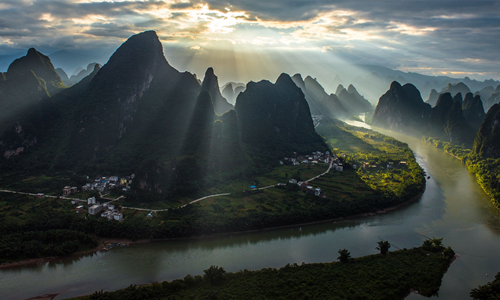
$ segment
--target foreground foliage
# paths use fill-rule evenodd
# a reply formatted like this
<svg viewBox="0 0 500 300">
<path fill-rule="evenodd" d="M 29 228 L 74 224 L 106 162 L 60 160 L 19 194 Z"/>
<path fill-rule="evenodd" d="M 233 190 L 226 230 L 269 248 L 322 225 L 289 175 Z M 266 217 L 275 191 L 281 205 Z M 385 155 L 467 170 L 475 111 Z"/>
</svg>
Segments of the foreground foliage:
<svg viewBox="0 0 500 300">
<path fill-rule="evenodd" d="M 84 215 L 76 215 L 67 211 L 71 204 L 65 205 L 54 199 L 30 199 L 31 197 L 22 195 L 2 194 L 0 198 L 0 263 L 36 258 L 59 256 L 65 256 L 78 251 L 92 249 L 98 245 L 98 240 L 92 232 L 92 223 L 91 219 L 85 219 Z"/>
<path fill-rule="evenodd" d="M 115 292 L 107 292 L 101 291 L 79 299 L 103 300 L 122 299 L 402 299 L 413 290 L 426 297 L 437 295 L 443 276 L 450 264 L 452 258 L 443 256 L 443 246 L 426 251 L 422 248 L 405 249 L 383 255 L 374 255 L 350 259 L 344 263 L 319 263 L 296 265 L 287 265 L 281 269 L 268 268 L 256 271 L 245 270 L 234 273 L 223 273 L 224 282 L 214 285 L 206 270 L 204 277 L 187 275 L 184 279 L 138 287 L 133 285 Z M 214 270 L 218 268 L 213 266 L 208 270 Z"/>
<path fill-rule="evenodd" d="M 496 299 L 500 299 L 500 272 L 498 273 L 497 273 L 494 280 L 482 286 L 480 286 L 471 290 L 470 295 L 474 300 L 483 300 Z"/>
</svg>

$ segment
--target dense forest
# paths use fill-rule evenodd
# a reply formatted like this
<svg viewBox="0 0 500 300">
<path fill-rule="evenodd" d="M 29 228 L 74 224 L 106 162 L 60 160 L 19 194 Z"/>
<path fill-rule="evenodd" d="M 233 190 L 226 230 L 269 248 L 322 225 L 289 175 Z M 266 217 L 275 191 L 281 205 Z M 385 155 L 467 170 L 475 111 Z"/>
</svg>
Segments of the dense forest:
<svg viewBox="0 0 500 300">
<path fill-rule="evenodd" d="M 26 259 L 68 255 L 78 251 L 93 249 L 98 245 L 99 241 L 92 229 L 92 220 L 86 218 L 83 214 L 77 215 L 66 210 L 73 205 L 68 203 L 65 205 L 54 199 L 46 201 L 42 201 L 23 195 L 2 194 L 0 201 L 0 263 L 22 260 Z"/>
</svg>

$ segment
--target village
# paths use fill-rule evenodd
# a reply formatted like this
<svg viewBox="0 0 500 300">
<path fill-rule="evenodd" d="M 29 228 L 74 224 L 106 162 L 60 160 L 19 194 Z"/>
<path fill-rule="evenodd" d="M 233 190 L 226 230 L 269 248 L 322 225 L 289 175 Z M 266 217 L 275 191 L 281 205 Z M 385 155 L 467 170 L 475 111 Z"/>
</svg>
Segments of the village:
<svg viewBox="0 0 500 300">
<path fill-rule="evenodd" d="M 294 178 L 290 179 L 288 183 L 278 183 L 278 186 L 287 187 L 293 190 L 297 189 L 311 196 L 326 197 L 326 194 L 322 191 L 320 187 L 315 187 L 309 184 L 311 181 L 322 175 L 327 173 L 331 170 L 342 172 L 344 171 L 344 165 L 336 154 L 332 154 L 328 151 L 324 152 L 316 151 L 309 155 L 299 155 L 298 157 L 296 152 L 293 153 L 293 157 L 285 157 L 279 161 L 280 165 L 290 165 L 297 166 L 305 164 L 316 164 L 321 163 L 330 164 L 330 166 L 326 172 L 320 175 L 305 181 L 301 181 Z M 392 169 L 406 166 L 406 161 L 401 161 L 397 163 L 391 161 L 386 164 L 386 169 Z M 375 164 L 371 164 L 367 161 L 359 163 L 363 169 L 375 169 L 383 167 Z M 358 164 L 353 164 L 349 167 L 355 170 L 358 168 Z M 345 154 L 339 154 L 344 158 L 345 158 Z"/>
<path fill-rule="evenodd" d="M 320 151 L 316 151 L 309 155 L 303 155 L 297 156 L 297 152 L 293 152 L 293 157 L 286 157 L 282 160 L 279 161 L 280 165 L 292 165 L 297 166 L 301 164 L 313 164 L 324 163 L 328 164 L 333 161 L 332 165 L 336 171 L 343 171 L 343 165 L 337 155 L 332 154 L 328 151 L 324 152 L 324 153 Z"/>
<path fill-rule="evenodd" d="M 112 201 L 105 203 L 101 204 L 101 203 L 97 201 L 95 197 L 91 197 L 87 199 L 88 211 L 89 215 L 98 215 L 109 220 L 123 221 L 123 215 L 114 205 L 110 204 Z M 85 209 L 84 205 L 80 205 L 75 208 L 76 213 L 85 213 Z M 77 204 L 77 200 L 73 200 L 71 204 Z"/>
<path fill-rule="evenodd" d="M 296 152 L 293 152 L 293 157 L 286 157 L 279 161 L 280 165 L 289 165 L 298 166 L 302 164 L 316 164 L 321 163 L 330 164 L 330 166 L 326 172 L 316 177 L 310 179 L 306 181 L 300 181 L 296 179 L 290 179 L 288 184 L 281 183 L 277 186 L 287 186 L 292 189 L 296 186 L 302 191 L 309 195 L 320 197 L 326 197 L 325 193 L 321 189 L 320 187 L 316 187 L 316 188 L 309 184 L 309 182 L 324 174 L 328 173 L 332 169 L 339 172 L 343 172 L 343 164 L 336 154 L 332 154 L 328 151 L 324 152 L 319 151 L 315 151 L 308 155 L 299 155 L 298 157 Z"/>
<path fill-rule="evenodd" d="M 126 192 L 130 190 L 130 186 L 135 176 L 133 173 L 132 175 L 123 177 L 113 176 L 106 177 L 98 176 L 93 180 L 82 186 L 80 190 L 76 187 L 66 186 L 63 189 L 63 198 L 79 192 L 84 192 L 97 191 L 101 195 L 101 199 L 107 199 L 111 201 L 103 203 L 98 202 L 95 197 L 90 197 L 85 201 L 88 207 L 87 210 L 90 215 L 98 215 L 109 220 L 123 221 L 123 215 L 115 206 L 109 203 L 115 201 L 112 199 L 102 197 L 102 193 L 108 192 L 111 190 L 118 190 L 121 192 Z M 76 213 L 84 213 L 86 210 L 84 205 L 80 205 L 75 208 Z M 72 200 L 72 204 L 76 204 L 83 201 L 75 199 L 76 200 Z M 88 175 L 86 179 L 89 179 Z"/>
<path fill-rule="evenodd" d="M 122 177 L 114 176 L 105 177 L 100 175 L 83 185 L 80 190 L 76 187 L 66 186 L 63 189 L 63 198 L 81 192 L 86 192 L 97 191 L 100 196 L 100 200 L 108 200 L 110 201 L 101 203 L 94 197 L 90 197 L 86 200 L 78 199 L 72 199 L 72 204 L 77 204 L 83 202 L 87 205 L 87 209 L 84 205 L 78 205 L 75 210 L 77 214 L 87 212 L 91 215 L 98 215 L 109 220 L 123 221 L 123 215 L 117 207 L 110 203 L 124 197 L 122 196 L 116 199 L 106 198 L 103 194 L 112 191 L 116 191 L 122 193 L 129 191 L 135 175 Z M 344 165 L 339 155 L 345 159 L 345 154 L 333 154 L 329 151 L 315 151 L 307 155 L 298 155 L 294 151 L 291 157 L 285 157 L 279 161 L 280 165 L 298 166 L 302 165 L 323 164 L 329 164 L 328 169 L 323 173 L 305 181 L 293 178 L 286 183 L 280 183 L 268 187 L 258 188 L 255 186 L 250 186 L 251 190 L 263 189 L 275 186 L 292 190 L 300 190 L 308 195 L 325 198 L 327 194 L 319 187 L 315 187 L 311 185 L 311 181 L 322 176 L 331 171 L 344 172 Z M 365 162 L 360 162 L 362 168 L 378 168 L 379 166 Z M 391 169 L 397 167 L 394 162 L 388 162 L 386 168 Z M 400 161 L 398 166 L 406 166 L 406 161 Z M 358 168 L 357 164 L 350 165 L 353 170 Z M 153 217 L 153 210 L 146 216 Z M 215 196 L 211 195 L 200 199 Z M 199 201 L 199 198 L 192 203 Z"/>
</svg>

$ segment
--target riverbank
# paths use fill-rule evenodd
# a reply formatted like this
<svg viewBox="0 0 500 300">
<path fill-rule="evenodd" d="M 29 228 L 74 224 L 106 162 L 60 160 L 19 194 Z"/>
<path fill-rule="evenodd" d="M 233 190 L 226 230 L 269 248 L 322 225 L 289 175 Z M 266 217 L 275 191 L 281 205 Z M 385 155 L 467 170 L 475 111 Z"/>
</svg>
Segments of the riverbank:
<svg viewBox="0 0 500 300">
<path fill-rule="evenodd" d="M 66 258 L 76 258 L 87 255 L 95 253 L 99 251 L 107 251 L 104 247 L 108 244 L 124 243 L 129 245 L 134 244 L 148 243 L 152 240 L 144 239 L 134 241 L 126 239 L 112 238 L 101 238 L 99 244 L 96 248 L 76 252 L 70 255 L 66 256 L 56 257 L 58 256 L 50 257 L 36 258 L 19 261 L 13 262 L 4 263 L 0 264 L 0 269 L 15 268 L 31 266 L 37 265 L 41 265 L 52 262 L 60 260 Z"/>
<path fill-rule="evenodd" d="M 422 140 L 438 149 L 442 150 L 449 155 L 459 160 L 466 165 L 468 171 L 475 176 L 476 181 L 481 187 L 484 192 L 489 196 L 492 203 L 497 209 L 500 209 L 500 184 L 498 183 L 498 179 L 500 167 L 500 158 L 496 159 L 482 158 L 472 152 L 472 150 L 458 145 L 454 145 L 448 142 L 444 142 L 430 137 L 423 137 Z"/>
<path fill-rule="evenodd" d="M 50 257 L 30 259 L 16 262 L 4 263 L 0 265 L 0 269 L 15 268 L 39 265 L 57 261 L 64 258 L 76 258 L 95 253 L 99 251 L 105 251 L 105 245 L 109 243 L 112 244 L 121 243 L 130 245 L 135 244 L 140 244 L 162 242 L 188 240 L 213 239 L 228 236 L 276 230 L 327 223 L 333 223 L 351 220 L 358 218 L 365 218 L 397 210 L 419 200 L 425 191 L 425 188 L 422 192 L 405 202 L 373 212 L 366 213 L 331 219 L 302 223 L 271 227 L 255 230 L 238 231 L 207 235 L 175 238 L 155 239 L 143 239 L 135 240 L 120 238 L 101 238 L 100 241 L 99 246 L 93 249 L 77 252 L 65 257 Z"/>
<path fill-rule="evenodd" d="M 225 298 L 232 299 L 272 299 L 277 298 L 302 299 L 306 298 L 317 299 L 403 299 L 412 291 L 427 297 L 437 295 L 444 275 L 454 259 L 454 251 L 432 241 L 432 245 L 390 252 L 385 255 L 378 254 L 349 259 L 347 262 L 335 262 L 286 265 L 278 269 L 269 268 L 253 271 L 245 270 L 227 274 L 223 267 L 211 266 L 205 276 L 186 276 L 182 279 L 140 286 L 133 286 L 112 292 L 98 292 L 93 294 L 92 299 L 136 299 L 139 294 L 144 298 L 200 299 L 208 296 L 215 299 Z M 73 299 L 90 299 L 90 296 L 81 296 Z"/>
</svg>

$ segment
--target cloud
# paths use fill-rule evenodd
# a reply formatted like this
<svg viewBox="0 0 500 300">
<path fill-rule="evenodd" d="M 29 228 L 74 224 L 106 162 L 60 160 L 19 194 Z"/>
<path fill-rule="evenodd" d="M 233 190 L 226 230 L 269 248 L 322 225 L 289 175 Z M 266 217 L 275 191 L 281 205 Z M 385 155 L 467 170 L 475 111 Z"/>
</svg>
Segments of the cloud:
<svg viewBox="0 0 500 300">
<path fill-rule="evenodd" d="M 314 51 L 335 56 L 340 59 L 386 63 L 407 70 L 432 70 L 462 68 L 458 72 L 498 74 L 500 58 L 498 33 L 500 29 L 500 1 L 488 0 L 465 1 L 435 0 L 408 1 L 360 0 L 356 1 L 344 0 L 272 0 L 233 0 L 229 5 L 227 0 L 179 0 L 157 1 L 35 0 L 28 1 L 4 0 L 0 5 L 0 41 L 0 55 L 11 53 L 33 46 L 51 51 L 66 49 L 88 49 L 116 47 L 131 35 L 150 29 L 155 30 L 163 41 L 188 49 L 206 43 L 226 50 L 229 44 L 234 45 L 234 51 L 272 51 Z"/>
</svg>

